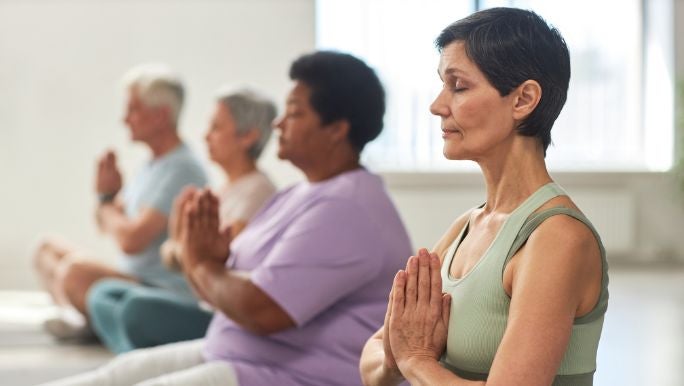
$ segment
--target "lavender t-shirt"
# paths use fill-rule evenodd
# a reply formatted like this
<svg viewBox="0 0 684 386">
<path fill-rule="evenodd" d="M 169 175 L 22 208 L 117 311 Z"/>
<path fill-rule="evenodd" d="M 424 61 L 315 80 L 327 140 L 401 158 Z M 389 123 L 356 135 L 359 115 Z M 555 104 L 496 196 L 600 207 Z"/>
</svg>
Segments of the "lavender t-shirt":
<svg viewBox="0 0 684 386">
<path fill-rule="evenodd" d="M 259 211 L 249 225 L 233 242 L 231 255 L 226 265 L 233 269 L 251 272 L 251 280 L 282 307 L 294 320 L 297 327 L 267 336 L 257 336 L 245 330 L 221 313 L 216 313 L 207 332 L 204 354 L 206 360 L 225 360 L 231 362 L 237 373 L 240 385 L 361 385 L 358 367 L 359 358 L 364 343 L 382 324 L 393 277 L 411 253 L 409 238 L 380 178 L 363 169 L 357 169 L 318 183 L 301 183 L 278 194 Z"/>
</svg>

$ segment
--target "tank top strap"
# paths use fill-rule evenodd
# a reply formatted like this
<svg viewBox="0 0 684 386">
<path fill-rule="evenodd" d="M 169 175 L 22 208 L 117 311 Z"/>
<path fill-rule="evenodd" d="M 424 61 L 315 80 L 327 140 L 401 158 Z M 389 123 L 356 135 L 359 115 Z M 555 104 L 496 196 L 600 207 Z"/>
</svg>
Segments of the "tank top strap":
<svg viewBox="0 0 684 386">
<path fill-rule="evenodd" d="M 494 255 L 498 265 L 503 264 L 506 257 L 506 252 L 509 250 L 525 221 L 532 213 L 549 200 L 562 195 L 567 195 L 563 189 L 557 184 L 552 182 L 539 188 L 512 212 L 505 221 L 500 230 L 485 254 L 476 265 L 477 266 L 490 255 Z M 449 270 L 456 251 L 467 233 L 470 226 L 470 221 L 468 221 L 459 234 L 453 241 L 447 250 L 442 266 L 442 274 L 444 278 L 449 277 Z M 484 203 L 477 208 L 484 206 Z"/>
<path fill-rule="evenodd" d="M 530 196 L 517 208 L 512 212 L 506 221 L 500 235 L 503 240 L 499 240 L 501 247 L 510 246 L 514 241 L 521 228 L 530 215 L 541 206 L 548 201 L 558 196 L 567 195 L 563 189 L 558 184 L 551 182 L 541 187 Z M 505 251 L 499 250 L 501 254 L 505 256 Z"/>
<path fill-rule="evenodd" d="M 523 220 L 527 219 L 531 214 L 546 202 L 558 196 L 568 195 L 558 184 L 551 182 L 541 187 L 523 202 L 511 215 Z"/>
</svg>

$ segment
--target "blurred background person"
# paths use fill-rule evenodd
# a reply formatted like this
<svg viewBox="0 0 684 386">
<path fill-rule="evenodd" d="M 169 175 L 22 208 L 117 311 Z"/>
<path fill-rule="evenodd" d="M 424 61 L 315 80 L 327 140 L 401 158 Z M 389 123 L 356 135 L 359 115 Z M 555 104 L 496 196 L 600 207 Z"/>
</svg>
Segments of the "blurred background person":
<svg viewBox="0 0 684 386">
<path fill-rule="evenodd" d="M 258 92 L 248 89 L 223 89 L 219 92 L 212 117 L 205 138 L 210 158 L 222 169 L 226 182 L 218 191 L 219 204 L 220 232 L 228 234 L 228 239 L 233 239 L 244 227 L 261 206 L 275 193 L 275 187 L 268 177 L 257 167 L 257 161 L 272 132 L 272 123 L 276 114 L 275 104 Z M 180 296 L 164 288 L 152 287 L 122 279 L 106 279 L 95 284 L 88 295 L 88 309 L 95 332 L 109 349 L 117 353 L 139 348 L 203 337 L 213 314 L 211 307 L 201 307 L 196 300 Z M 169 221 L 169 238 L 162 246 L 162 259 L 170 270 L 183 270 L 180 261 L 181 249 L 180 239 L 180 206 L 192 192 L 186 189 L 177 199 Z"/>
<path fill-rule="evenodd" d="M 108 364 L 94 371 L 58 381 L 52 385 L 133 384 L 144 381 L 155 384 L 250 385 L 360 385 L 358 361 L 364 342 L 382 324 L 388 292 L 393 276 L 411 251 L 408 235 L 380 177 L 371 173 L 360 164 L 360 154 L 366 144 L 377 137 L 382 130 L 385 107 L 384 90 L 376 74 L 362 61 L 348 54 L 320 51 L 299 57 L 290 67 L 290 78 L 295 82 L 287 98 L 286 109 L 275 125 L 279 131 L 278 157 L 289 161 L 304 173 L 306 180 L 276 194 L 234 240 L 219 232 L 218 200 L 209 190 L 196 190 L 181 204 L 184 215 L 181 221 L 182 265 L 201 297 L 217 309 L 205 338 L 133 351 L 119 356 Z"/>
<path fill-rule="evenodd" d="M 159 250 L 160 246 L 167 237 L 168 219 L 174 199 L 186 185 L 204 186 L 208 179 L 201 165 L 179 136 L 177 125 L 184 98 L 184 88 L 178 76 L 164 64 L 147 64 L 131 69 L 124 77 L 128 97 L 124 121 L 130 131 L 130 140 L 143 143 L 150 150 L 151 158 L 125 187 L 114 151 L 108 151 L 98 160 L 95 187 L 99 202 L 95 214 L 98 228 L 114 240 L 121 252 L 114 268 L 87 258 L 88 253 L 58 238 L 48 238 L 39 245 L 33 259 L 41 283 L 57 304 L 65 309 L 61 316 L 46 320 L 44 326 L 54 337 L 67 339 L 92 336 L 87 320 L 86 296 L 92 285 L 103 278 L 116 278 L 149 286 L 164 288 L 188 299 L 193 296 L 181 273 L 169 271 L 162 265 Z"/>
</svg>

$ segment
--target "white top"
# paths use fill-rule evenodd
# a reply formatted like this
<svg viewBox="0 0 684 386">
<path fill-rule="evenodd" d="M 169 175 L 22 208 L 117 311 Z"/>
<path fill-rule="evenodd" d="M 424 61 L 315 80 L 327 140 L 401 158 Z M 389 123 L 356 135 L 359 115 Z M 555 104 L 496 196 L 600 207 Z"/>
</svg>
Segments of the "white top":
<svg viewBox="0 0 684 386">
<path fill-rule="evenodd" d="M 220 204 L 219 214 L 221 227 L 225 227 L 237 221 L 241 221 L 248 222 L 264 204 L 268 200 L 275 194 L 276 188 L 267 176 L 260 171 L 255 171 L 223 186 L 217 193 Z"/>
</svg>

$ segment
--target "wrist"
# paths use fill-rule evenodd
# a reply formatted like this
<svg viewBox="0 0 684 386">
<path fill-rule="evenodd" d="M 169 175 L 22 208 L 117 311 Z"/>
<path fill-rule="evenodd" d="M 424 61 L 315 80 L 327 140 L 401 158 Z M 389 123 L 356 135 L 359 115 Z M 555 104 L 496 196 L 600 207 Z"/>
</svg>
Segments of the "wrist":
<svg viewBox="0 0 684 386">
<path fill-rule="evenodd" d="M 404 377 L 396 364 L 389 363 L 386 359 L 383 363 L 382 372 L 383 376 L 381 377 L 385 380 L 382 384 L 399 384 L 404 381 Z"/>
<path fill-rule="evenodd" d="M 431 357 L 413 356 L 397 363 L 397 367 L 406 380 L 411 380 L 416 378 L 418 374 L 424 371 L 430 371 L 434 366 L 441 367 L 438 361 Z"/>
<path fill-rule="evenodd" d="M 190 262 L 189 266 L 184 266 L 185 269 L 192 273 L 193 276 L 205 276 L 210 273 L 219 270 L 225 269 L 225 266 L 213 260 L 209 259 L 204 259 L 202 260 L 194 261 Z"/>
<path fill-rule="evenodd" d="M 101 192 L 97 194 L 99 204 L 102 205 L 106 204 L 113 203 L 114 200 L 117 194 L 118 193 L 101 193 Z"/>
</svg>

